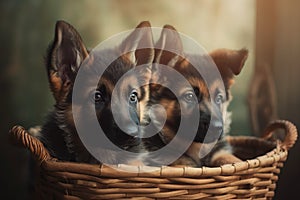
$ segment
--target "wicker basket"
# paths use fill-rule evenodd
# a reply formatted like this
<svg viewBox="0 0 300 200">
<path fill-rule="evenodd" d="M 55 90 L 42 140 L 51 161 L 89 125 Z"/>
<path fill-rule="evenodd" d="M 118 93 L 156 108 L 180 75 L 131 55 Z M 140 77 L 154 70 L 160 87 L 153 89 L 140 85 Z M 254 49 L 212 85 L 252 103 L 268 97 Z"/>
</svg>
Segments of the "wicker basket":
<svg viewBox="0 0 300 200">
<path fill-rule="evenodd" d="M 288 156 L 288 151 L 294 144 L 297 138 L 297 132 L 296 128 L 292 123 L 282 120 L 277 120 L 269 125 L 264 136 L 264 139 L 247 136 L 236 136 L 227 138 L 235 150 L 235 154 L 245 161 L 211 168 L 207 167 L 196 168 L 186 167 L 162 167 L 152 168 L 156 170 L 148 173 L 141 172 L 142 167 L 134 166 L 119 165 L 118 168 L 135 168 L 138 172 L 132 173 L 118 170 L 105 166 L 78 163 L 64 162 L 58 160 L 50 156 L 48 152 L 40 141 L 29 135 L 25 129 L 19 126 L 13 127 L 10 132 L 10 136 L 14 143 L 27 148 L 34 156 L 38 164 L 38 180 L 36 183 L 37 199 L 66 199 L 70 200 L 85 199 L 223 199 L 272 199 L 280 170 Z M 286 132 L 283 140 L 274 140 L 274 133 L 278 129 L 282 129 Z"/>
</svg>

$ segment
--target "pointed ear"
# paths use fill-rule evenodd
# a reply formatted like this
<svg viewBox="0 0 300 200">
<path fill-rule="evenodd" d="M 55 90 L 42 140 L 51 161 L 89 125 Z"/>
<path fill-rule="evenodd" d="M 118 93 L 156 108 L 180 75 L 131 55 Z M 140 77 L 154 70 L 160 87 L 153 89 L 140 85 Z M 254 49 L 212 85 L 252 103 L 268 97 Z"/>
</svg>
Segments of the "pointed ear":
<svg viewBox="0 0 300 200">
<path fill-rule="evenodd" d="M 162 31 L 159 39 L 155 46 L 156 51 L 155 54 L 155 59 L 154 57 L 155 62 L 161 64 L 168 65 L 170 61 L 174 58 L 179 54 L 183 55 L 182 54 L 183 50 L 183 47 L 181 39 L 179 34 L 175 28 L 173 26 L 169 25 L 165 25 Z"/>
<path fill-rule="evenodd" d="M 61 100 L 66 96 L 70 89 L 70 88 L 74 81 L 78 70 L 82 62 L 88 55 L 87 49 L 85 47 L 80 36 L 76 30 L 69 24 L 63 21 L 58 21 L 56 24 L 54 41 L 48 52 L 48 58 L 47 69 L 50 87 L 57 102 Z"/>
<path fill-rule="evenodd" d="M 152 32 L 151 28 L 151 24 L 147 21 L 142 21 L 136 28 L 122 43 L 120 49 L 122 54 L 125 53 L 122 58 L 128 59 L 131 63 L 135 63 L 137 67 L 138 66 L 144 64 L 152 64 L 152 63 L 154 56 L 154 49 Z"/>
<path fill-rule="evenodd" d="M 219 70 L 224 82 L 227 89 L 231 88 L 230 87 L 234 82 L 234 76 L 239 74 L 241 71 L 243 67 L 248 56 L 248 50 L 244 49 L 238 50 L 222 49 L 218 49 L 209 53 Z"/>
</svg>

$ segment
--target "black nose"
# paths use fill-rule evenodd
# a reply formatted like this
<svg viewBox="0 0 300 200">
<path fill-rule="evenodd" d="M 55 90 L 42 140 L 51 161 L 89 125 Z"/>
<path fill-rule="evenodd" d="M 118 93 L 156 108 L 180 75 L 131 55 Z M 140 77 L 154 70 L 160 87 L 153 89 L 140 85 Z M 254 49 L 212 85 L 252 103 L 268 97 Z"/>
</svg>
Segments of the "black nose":
<svg viewBox="0 0 300 200">
<path fill-rule="evenodd" d="M 223 133 L 223 123 L 220 121 L 211 121 L 209 117 L 205 118 L 207 119 L 201 119 L 199 124 L 198 131 L 194 140 L 195 142 L 206 143 L 210 143 L 215 141 L 218 140 Z"/>
<path fill-rule="evenodd" d="M 216 133 L 222 133 L 223 131 L 223 124 L 220 122 L 211 122 L 211 124 L 209 128 L 211 132 L 218 134 Z"/>
<path fill-rule="evenodd" d="M 222 133 L 223 131 L 223 123 L 221 117 L 215 117 L 215 118 L 211 116 L 212 115 L 206 112 L 200 112 L 200 122 L 202 129 L 210 132 L 211 133 L 216 133 L 214 134 Z"/>
<path fill-rule="evenodd" d="M 202 133 L 206 133 L 207 132 L 211 122 L 211 115 L 205 112 L 200 111 L 200 117 L 199 126 L 199 130 L 200 128 Z"/>
</svg>

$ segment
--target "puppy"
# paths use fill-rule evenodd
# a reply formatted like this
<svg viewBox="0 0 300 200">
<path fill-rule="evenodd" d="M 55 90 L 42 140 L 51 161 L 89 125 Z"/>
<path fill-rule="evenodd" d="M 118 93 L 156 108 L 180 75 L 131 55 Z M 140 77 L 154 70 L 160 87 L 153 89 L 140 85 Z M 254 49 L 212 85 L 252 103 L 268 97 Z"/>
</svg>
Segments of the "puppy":
<svg viewBox="0 0 300 200">
<path fill-rule="evenodd" d="M 52 156 L 60 160 L 90 163 L 98 163 L 99 161 L 92 156 L 82 143 L 75 126 L 73 112 L 75 109 L 78 115 L 82 115 L 83 120 L 88 121 L 94 116 L 91 114 L 96 112 L 97 119 L 101 127 L 109 140 L 121 149 L 133 152 L 139 151 L 139 146 L 141 142 L 136 136 L 138 132 L 137 126 L 144 117 L 143 108 L 149 96 L 149 90 L 145 87 L 138 87 L 141 85 L 147 85 L 151 77 L 150 70 L 154 56 L 154 49 L 150 48 L 138 49 L 142 43 L 149 47 L 153 46 L 152 34 L 149 21 L 140 23 L 134 31 L 128 35 L 120 45 L 104 51 L 97 52 L 97 50 L 89 52 L 85 46 L 78 32 L 69 23 L 60 20 L 56 24 L 54 41 L 49 47 L 46 67 L 50 88 L 53 94 L 55 101 L 54 109 L 50 112 L 46 121 L 41 130 L 40 139 L 48 149 Z M 79 97 L 72 102 L 73 89 L 75 84 L 75 80 L 82 65 L 90 75 L 86 79 L 96 80 L 96 84 L 86 84 L 80 92 Z M 101 77 L 99 75 L 98 70 L 104 68 L 101 65 L 98 57 L 108 57 L 112 54 L 119 55 L 105 70 Z M 120 162 L 116 152 L 111 155 L 112 162 Z M 120 129 L 115 119 L 120 119 L 123 129 Z M 115 95 L 114 101 L 112 101 L 112 93 L 115 88 Z M 119 112 L 112 114 L 112 106 Z M 126 73 L 133 69 L 136 73 Z M 126 74 L 125 78 L 120 81 L 119 80 Z M 143 31 L 139 30 L 144 27 Z M 125 160 L 121 162 L 129 162 Z"/>
<path fill-rule="evenodd" d="M 200 113 L 196 134 L 191 145 L 187 149 L 184 155 L 170 165 L 180 165 L 197 167 L 206 166 L 218 166 L 222 164 L 231 163 L 241 161 L 232 155 L 231 148 L 224 138 L 229 129 L 230 119 L 230 113 L 227 112 L 227 108 L 231 99 L 230 89 L 234 81 L 234 76 L 239 74 L 243 67 L 248 55 L 248 51 L 244 49 L 240 50 L 218 49 L 209 53 L 209 56 L 199 55 L 184 55 L 183 45 L 180 37 L 173 26 L 167 25 L 163 29 L 159 39 L 155 46 L 155 54 L 154 63 L 166 66 L 159 69 L 153 66 L 152 79 L 150 89 L 150 105 L 158 104 L 162 105 L 166 112 L 166 122 L 162 125 L 163 117 L 161 113 L 157 112 L 151 120 L 159 127 L 163 126 L 158 136 L 152 137 L 145 146 L 152 151 L 161 148 L 176 138 L 180 123 L 183 122 L 188 124 L 194 120 L 197 113 Z M 216 65 L 221 75 L 221 79 L 215 79 L 209 88 L 203 78 L 189 60 L 195 60 L 199 62 L 199 65 L 204 64 L 210 61 Z M 188 87 L 184 82 L 176 80 L 176 72 L 180 73 L 188 82 L 192 87 Z M 177 138 L 177 147 L 184 143 L 186 137 Z M 221 91 L 221 80 L 225 87 L 225 91 Z M 170 49 L 175 50 L 181 54 L 178 54 L 170 51 Z M 168 88 L 176 88 L 172 91 Z M 191 133 L 187 132 L 186 136 Z M 156 84 L 159 80 L 160 84 Z M 176 147 L 173 151 L 177 151 Z"/>
</svg>

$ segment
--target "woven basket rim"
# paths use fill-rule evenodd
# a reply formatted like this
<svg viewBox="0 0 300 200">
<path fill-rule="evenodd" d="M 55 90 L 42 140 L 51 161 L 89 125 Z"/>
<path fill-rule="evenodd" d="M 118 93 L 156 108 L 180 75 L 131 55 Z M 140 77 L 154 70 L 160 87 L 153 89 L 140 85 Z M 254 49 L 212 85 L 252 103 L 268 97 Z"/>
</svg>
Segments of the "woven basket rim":
<svg viewBox="0 0 300 200">
<path fill-rule="evenodd" d="M 134 166 L 122 164 L 113 167 L 104 165 L 60 161 L 52 157 L 48 151 L 38 139 L 30 135 L 26 129 L 21 126 L 14 126 L 10 131 L 10 139 L 15 144 L 27 148 L 34 156 L 36 160 L 45 170 L 56 171 L 82 172 L 92 176 L 102 176 L 115 178 L 118 177 L 192 177 L 209 176 L 228 175 L 247 170 L 252 170 L 258 167 L 266 166 L 279 161 L 283 161 L 287 158 L 288 150 L 293 146 L 297 139 L 297 130 L 294 124 L 286 120 L 277 120 L 270 123 L 267 127 L 261 139 L 253 136 L 227 136 L 227 140 L 255 140 L 269 145 L 274 144 L 275 148 L 263 155 L 255 158 L 231 164 L 227 164 L 217 167 L 206 167 L 206 166 L 194 168 L 195 167 L 187 167 L 181 166 L 177 167 L 167 166 L 156 167 L 146 166 Z M 276 129 L 284 129 L 285 133 L 285 137 L 282 142 L 278 140 L 274 141 L 269 141 Z M 146 168 L 148 172 L 144 172 Z"/>
</svg>

